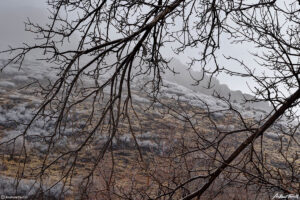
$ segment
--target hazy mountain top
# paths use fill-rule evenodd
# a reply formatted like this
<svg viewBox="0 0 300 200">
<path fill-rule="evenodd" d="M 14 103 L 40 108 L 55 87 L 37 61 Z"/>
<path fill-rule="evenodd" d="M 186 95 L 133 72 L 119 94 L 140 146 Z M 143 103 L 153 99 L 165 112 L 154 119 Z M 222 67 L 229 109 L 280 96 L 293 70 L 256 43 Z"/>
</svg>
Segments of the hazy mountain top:
<svg viewBox="0 0 300 200">
<path fill-rule="evenodd" d="M 12 5 L 12 3 L 7 3 L 7 1 L 0 1 L 0 23 L 0 50 L 7 49 L 8 45 L 12 45 L 13 47 L 20 46 L 24 42 L 30 43 L 37 42 L 34 38 L 33 34 L 29 32 L 25 32 L 25 26 L 24 22 L 29 18 L 36 23 L 45 24 L 50 21 L 48 21 L 47 14 L 42 6 L 34 6 L 34 3 L 31 5 L 29 2 L 36 2 L 34 0 L 29 0 L 28 4 L 20 3 L 20 5 Z M 170 81 L 183 86 L 196 92 L 204 94 L 211 95 L 216 92 L 223 96 L 227 97 L 230 93 L 232 101 L 242 102 L 245 97 L 251 100 L 252 96 L 247 94 L 244 94 L 240 91 L 231 91 L 227 85 L 220 83 L 218 79 L 212 77 L 212 88 L 208 89 L 207 88 L 209 80 L 209 77 L 204 75 L 203 79 L 199 85 L 193 85 L 195 82 L 191 77 L 189 72 L 186 66 L 176 59 L 173 59 L 170 64 L 170 67 L 180 74 L 175 75 L 171 72 L 167 71 L 165 75 L 166 80 Z M 267 102 L 262 102 L 260 103 L 247 103 L 246 106 L 254 107 L 268 111 L 271 109 Z M 202 76 L 202 72 L 191 71 L 192 76 L 196 79 L 200 79 Z M 67 48 L 71 48 L 75 44 L 70 44 Z M 108 58 L 109 61 L 112 58 Z M 17 2 L 17 0 L 12 1 Z"/>
<path fill-rule="evenodd" d="M 183 86 L 197 92 L 209 95 L 214 95 L 212 94 L 217 93 L 224 97 L 228 97 L 230 93 L 232 102 L 243 103 L 245 98 L 249 100 L 254 97 L 248 94 L 244 94 L 240 91 L 233 91 L 225 84 L 221 84 L 217 78 L 212 77 L 210 88 L 208 88 L 210 79 L 210 77 L 206 75 L 201 72 L 193 71 L 188 72 L 188 67 L 183 64 L 177 59 L 173 59 L 169 66 L 175 70 L 176 74 L 172 73 L 174 72 L 167 71 L 165 75 L 166 80 L 170 81 Z M 261 109 L 270 112 L 271 108 L 267 102 L 251 103 L 248 102 L 244 105 L 247 107 L 251 107 Z M 198 84 L 200 85 L 195 85 L 195 81 L 193 79 L 200 80 L 203 75 L 203 80 Z M 193 76 L 192 79 L 191 75 Z"/>
</svg>

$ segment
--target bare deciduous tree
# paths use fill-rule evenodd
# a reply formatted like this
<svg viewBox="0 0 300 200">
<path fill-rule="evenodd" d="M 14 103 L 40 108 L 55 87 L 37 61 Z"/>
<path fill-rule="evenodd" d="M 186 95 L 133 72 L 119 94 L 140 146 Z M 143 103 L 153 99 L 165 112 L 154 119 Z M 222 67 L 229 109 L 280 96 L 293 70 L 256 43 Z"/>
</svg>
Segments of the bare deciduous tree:
<svg viewBox="0 0 300 200">
<path fill-rule="evenodd" d="M 298 1 L 285 3 L 274 0 L 259 1 L 255 2 L 238 0 L 230 1 L 217 0 L 207 1 L 185 0 L 140 0 L 136 1 L 110 0 L 47 0 L 51 14 L 49 24 L 41 25 L 28 21 L 26 28 L 37 36 L 36 44 L 27 44 L 19 48 L 12 48 L 1 53 L 13 53 L 11 59 L 4 65 L 3 69 L 13 63 L 19 63 L 21 68 L 25 57 L 31 53 L 42 52 L 38 59 L 55 66 L 56 78 L 32 83 L 30 87 L 37 86 L 35 92 L 42 101 L 31 120 L 25 125 L 22 133 L 0 144 L 4 148 L 19 140 L 21 147 L 17 153 L 14 146 L 9 152 L 21 157 L 16 175 L 17 184 L 21 179 L 32 177 L 41 184 L 39 191 L 43 191 L 43 183 L 48 177 L 55 176 L 51 182 L 52 186 L 63 184 L 59 199 L 70 189 L 74 195 L 77 190 L 83 199 L 187 199 L 258 198 L 271 198 L 278 191 L 289 194 L 299 194 L 299 133 L 298 112 L 300 92 L 299 85 L 299 10 L 300 6 Z M 216 101 L 222 102 L 223 108 L 213 108 L 197 94 L 192 100 L 203 106 L 198 107 L 183 100 L 181 96 L 166 99 L 162 94 L 168 90 L 164 85 L 163 74 L 168 70 L 173 71 L 168 59 L 163 53 L 171 46 L 175 54 L 179 56 L 189 49 L 199 50 L 199 57 L 191 58 L 190 67 L 197 65 L 202 67 L 203 76 L 198 79 L 193 77 L 197 86 L 207 74 L 211 78 L 221 73 L 252 80 L 256 86 L 249 86 L 255 96 L 251 99 L 245 99 L 245 102 L 268 102 L 272 107 L 272 111 L 260 118 L 248 117 L 231 101 L 230 97 L 215 93 Z M 232 67 L 223 65 L 224 57 L 219 53 L 224 37 L 234 44 L 254 46 L 252 55 L 257 63 L 254 67 L 240 59 L 228 56 L 224 58 L 241 66 L 241 70 L 235 72 Z M 34 169 L 30 163 L 36 155 L 28 143 L 29 132 L 39 120 L 52 125 L 45 135 L 34 136 L 46 148 L 43 152 L 38 166 Z M 140 139 L 147 129 L 158 131 L 157 143 L 149 144 L 145 150 Z M 138 105 L 133 101 L 137 91 L 149 100 L 148 107 Z M 132 142 L 136 148 L 129 150 L 125 145 L 127 140 Z M 69 129 L 73 130 L 65 142 L 65 136 Z M 68 49 L 70 41 L 76 48 Z M 52 175 L 58 167 L 59 174 Z M 44 192 L 38 192 L 34 195 L 43 195 Z M 131 135 L 128 139 L 127 132 Z"/>
</svg>

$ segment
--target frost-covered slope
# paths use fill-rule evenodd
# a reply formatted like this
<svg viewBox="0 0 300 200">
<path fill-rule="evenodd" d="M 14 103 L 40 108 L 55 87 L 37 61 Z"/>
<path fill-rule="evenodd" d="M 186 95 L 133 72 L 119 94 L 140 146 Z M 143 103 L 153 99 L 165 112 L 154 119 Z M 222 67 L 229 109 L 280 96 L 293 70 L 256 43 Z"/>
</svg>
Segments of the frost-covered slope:
<svg viewBox="0 0 300 200">
<path fill-rule="evenodd" d="M 182 76 L 171 79 L 171 75 L 167 72 L 166 79 L 161 89 L 160 97 L 171 98 L 178 98 L 182 101 L 198 107 L 211 109 L 213 111 L 225 109 L 229 106 L 225 102 L 211 95 L 214 89 L 208 90 L 202 87 L 208 77 L 204 80 L 203 84 L 196 87 L 189 84 L 186 75 L 188 74 L 182 74 Z M 13 90 L 18 96 L 18 92 L 16 89 L 20 88 L 36 80 L 42 81 L 53 80 L 56 78 L 56 70 L 41 63 L 26 60 L 23 67 L 19 70 L 19 65 L 15 64 L 7 66 L 0 74 L 0 92 L 4 93 L 7 91 Z M 218 90 L 224 92 L 220 95 L 231 92 L 233 95 L 232 103 L 235 107 L 238 110 L 246 117 L 253 117 L 258 119 L 266 115 L 270 108 L 267 103 L 244 103 L 242 100 L 243 96 L 242 92 L 230 91 L 228 87 L 220 84 L 217 79 L 213 79 L 213 82 Z M 134 101 L 149 104 L 150 100 L 137 94 L 133 94 Z M 182 70 L 185 66 L 181 65 L 179 61 L 175 61 L 175 63 L 172 63 L 175 69 L 180 69 L 180 73 L 187 73 Z M 137 80 L 131 84 L 134 90 L 139 90 L 140 82 L 142 80 Z M 93 84 L 95 80 L 84 80 L 85 84 Z M 0 58 L 0 66 L 4 64 L 6 60 Z"/>
<path fill-rule="evenodd" d="M 41 81 L 45 83 L 49 80 L 55 80 L 57 77 L 57 71 L 49 66 L 34 61 L 26 60 L 22 68 L 19 70 L 19 65 L 13 64 L 6 67 L 0 74 L 0 93 L 2 97 L 2 101 L 11 101 L 8 105 L 13 103 L 14 107 L 0 106 L 0 126 L 9 127 L 14 127 L 18 123 L 25 124 L 29 122 L 40 100 L 30 94 L 22 93 L 22 90 L 17 90 L 36 80 Z M 180 100 L 181 101 L 196 107 L 206 109 L 210 109 L 210 111 L 215 111 L 228 109 L 228 104 L 225 102 L 211 95 L 213 93 L 213 89 L 208 90 L 202 87 L 207 80 L 206 76 L 203 84 L 197 87 L 191 86 L 185 76 L 188 74 L 183 70 L 185 66 L 178 61 L 172 63 L 175 69 L 179 69 L 180 73 L 185 73 L 180 77 L 171 78 L 173 75 L 167 73 L 166 77 L 161 88 L 159 97 L 163 98 Z M 217 79 L 213 79 L 213 83 L 217 86 L 217 90 L 225 92 L 232 92 L 234 99 L 231 103 L 234 108 L 241 113 L 243 117 L 258 120 L 263 119 L 268 113 L 269 115 L 270 108 L 267 103 L 244 103 L 241 99 L 243 96 L 242 92 L 230 91 L 228 87 L 220 84 Z M 133 101 L 138 105 L 142 105 L 145 107 L 150 106 L 151 100 L 148 96 L 140 92 L 141 80 L 135 80 L 137 81 L 132 83 L 132 93 Z M 47 126 L 37 121 L 34 126 L 30 134 L 41 133 L 47 133 Z M 14 131 L 10 131 L 6 133 L 6 139 L 10 138 L 9 134 L 15 135 L 21 132 L 22 126 L 18 126 Z M 283 116 L 276 124 L 279 126 L 284 126 L 293 123 L 287 121 Z M 94 80 L 84 80 L 84 84 L 94 84 Z M 0 59 L 0 67 L 8 61 L 4 59 Z M 274 137 L 278 138 L 278 135 L 270 133 L 270 137 Z M 110 91 L 105 89 L 104 92 L 108 92 Z"/>
<path fill-rule="evenodd" d="M 54 143 L 51 150 L 51 155 L 55 155 L 60 152 L 69 151 L 74 151 L 85 139 L 84 131 L 81 128 L 85 126 L 84 120 L 90 116 L 87 113 L 89 107 L 88 102 L 81 107 L 77 107 L 67 120 L 73 123 L 68 123 L 59 133 L 52 138 L 51 134 L 55 126 L 55 120 L 51 119 L 47 116 L 44 118 L 38 118 L 32 125 L 24 138 L 22 135 L 25 127 L 30 121 L 37 109 L 41 100 L 29 90 L 17 90 L 36 79 L 41 81 L 50 80 L 55 80 L 57 72 L 52 68 L 33 61 L 26 61 L 24 67 L 19 70 L 18 65 L 10 65 L 0 73 L 0 143 L 7 143 L 7 145 L 0 146 L 0 153 L 8 157 L 12 151 L 17 155 L 22 151 L 23 144 L 36 162 L 34 167 L 40 166 L 43 156 L 47 153 L 50 137 Z M 141 127 L 136 127 L 135 141 L 125 124 L 120 124 L 121 130 L 112 141 L 112 148 L 123 153 L 127 151 L 124 156 L 128 160 L 130 153 L 136 149 L 136 143 L 138 143 L 140 149 L 145 152 L 150 151 L 162 155 L 172 151 L 172 146 L 178 146 L 176 132 L 180 133 L 189 134 L 181 125 L 181 120 L 175 120 L 174 117 L 164 117 L 160 116 L 156 108 L 160 108 L 164 110 L 159 103 L 154 103 L 154 109 L 144 110 L 151 105 L 151 97 L 147 97 L 147 87 L 141 88 L 141 82 L 133 82 L 131 91 L 134 105 L 139 116 L 141 116 Z M 208 108 L 212 111 L 218 111 L 222 110 L 226 112 L 215 112 L 211 114 L 212 119 L 218 122 L 217 127 L 219 131 L 231 131 L 239 128 L 239 124 L 234 118 L 228 119 L 225 115 L 229 106 L 226 102 L 210 95 L 199 91 L 195 91 L 177 83 L 165 80 L 158 96 L 164 102 L 175 107 L 178 99 L 181 103 L 191 106 L 186 106 L 187 112 L 202 111 Z M 232 106 L 242 114 L 245 118 L 257 120 L 266 116 L 267 112 L 261 109 L 250 107 L 239 102 L 233 103 Z M 3 164 L 0 163 L 0 169 L 6 167 L 0 175 L 0 191 L 11 195 L 11 190 L 4 185 L 11 185 L 14 170 L 9 163 Z M 108 141 L 109 135 L 99 132 L 94 136 L 90 145 L 97 151 Z M 84 167 L 93 162 L 93 154 L 89 149 L 87 154 L 81 153 L 79 160 L 79 168 L 81 174 L 85 171 Z M 39 185 L 30 180 L 22 179 L 20 187 L 20 194 L 26 193 L 30 194 L 29 186 L 33 188 L 32 193 L 36 192 L 36 186 Z M 207 134 L 211 134 L 216 130 L 214 126 L 208 124 L 208 120 L 193 118 L 199 127 L 207 130 Z M 271 130 L 265 134 L 267 139 L 271 144 L 277 141 L 284 136 Z M 50 197 L 58 194 L 61 189 L 59 185 L 48 192 Z M 228 138 L 230 145 L 237 145 L 240 139 L 238 136 L 234 138 Z M 286 122 L 282 120 L 275 125 L 279 126 L 285 126 Z M 85 80 L 83 84 L 93 84 L 94 81 L 89 80 Z M 56 169 L 65 168 L 57 164 Z M 57 173 L 57 170 L 52 170 L 53 174 Z M 5 60 L 0 60 L 0 64 L 5 62 Z M 104 94 L 110 91 L 104 90 Z M 20 135 L 16 140 L 12 139 Z M 51 178 L 55 179 L 55 174 Z M 282 166 L 279 162 L 278 166 Z M 14 164 L 13 161 L 8 161 Z"/>
</svg>

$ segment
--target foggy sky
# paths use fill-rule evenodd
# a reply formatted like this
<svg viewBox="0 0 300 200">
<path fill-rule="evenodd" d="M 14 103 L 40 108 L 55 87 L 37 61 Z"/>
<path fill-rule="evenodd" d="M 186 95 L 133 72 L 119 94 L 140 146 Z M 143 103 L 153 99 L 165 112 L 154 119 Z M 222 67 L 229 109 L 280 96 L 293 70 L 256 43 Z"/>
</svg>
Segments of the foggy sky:
<svg viewBox="0 0 300 200">
<path fill-rule="evenodd" d="M 28 16 L 32 21 L 41 23 L 45 23 L 47 20 L 47 9 L 46 4 L 44 0 L 0 0 L 0 50 L 6 49 L 8 45 L 15 45 L 20 44 L 24 41 L 28 42 L 33 41 L 34 35 L 24 31 L 24 20 L 25 22 Z M 239 46 L 235 45 L 231 45 L 225 37 L 221 38 L 221 42 L 223 46 L 220 52 L 220 56 L 227 55 L 234 55 L 241 58 L 245 59 L 249 63 L 254 65 L 255 63 L 250 59 L 248 51 L 253 49 L 249 46 L 241 45 Z M 235 90 L 240 90 L 249 94 L 249 90 L 246 83 L 246 80 L 236 77 L 231 77 L 227 75 L 222 75 L 222 74 L 217 77 L 221 83 L 228 85 L 230 89 Z M 199 52 L 195 50 L 187 50 L 184 55 L 180 56 L 180 59 L 178 58 L 183 64 L 189 61 L 188 57 L 199 57 Z M 228 63 L 224 58 L 222 63 L 237 71 L 240 71 L 240 66 L 236 63 Z M 171 51 L 168 51 L 164 54 L 171 57 L 175 56 Z M 201 66 L 194 66 L 194 70 L 199 70 Z M 251 85 L 251 81 L 248 80 L 248 84 Z"/>
</svg>

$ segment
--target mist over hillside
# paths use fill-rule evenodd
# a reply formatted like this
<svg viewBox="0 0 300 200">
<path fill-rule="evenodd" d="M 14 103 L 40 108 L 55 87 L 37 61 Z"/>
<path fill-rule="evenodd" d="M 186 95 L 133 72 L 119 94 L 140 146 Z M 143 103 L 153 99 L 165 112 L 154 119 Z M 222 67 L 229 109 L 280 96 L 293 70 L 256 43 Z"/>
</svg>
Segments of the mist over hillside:
<svg viewBox="0 0 300 200">
<path fill-rule="evenodd" d="M 244 106 L 254 108 L 261 109 L 267 111 L 271 111 L 272 108 L 270 106 L 267 102 L 247 102 L 245 103 L 245 99 L 249 100 L 253 99 L 253 96 L 243 93 L 240 91 L 233 91 L 225 84 L 221 84 L 217 78 L 213 77 L 211 79 L 211 83 L 209 87 L 210 77 L 198 71 L 188 70 L 188 67 L 180 62 L 177 58 L 171 60 L 169 65 L 172 70 L 174 68 L 175 74 L 167 69 L 165 76 L 165 79 L 169 81 L 183 86 L 196 92 L 205 94 L 210 95 L 219 94 L 220 96 L 228 98 L 230 93 L 230 98 L 232 102 L 244 103 Z M 197 85 L 195 80 L 201 80 L 198 85 Z"/>
<path fill-rule="evenodd" d="M 25 26 L 24 22 L 29 18 L 34 23 L 46 24 L 48 22 L 47 15 L 43 7 L 29 4 L 30 0 L 27 4 L 22 3 L 17 6 L 13 6 L 5 1 L 0 2 L 0 19 L 8 19 L 6 20 L 0 20 L 0 26 L 3 27 L 0 31 L 0 50 L 7 49 L 8 45 L 15 47 L 20 46 L 23 42 L 30 43 L 37 42 L 34 37 L 34 34 L 24 30 Z M 210 78 L 205 74 L 199 85 L 195 85 L 195 81 L 191 76 L 191 75 L 196 79 L 200 79 L 203 74 L 200 72 L 192 71 L 188 71 L 188 67 L 175 58 L 169 64 L 170 68 L 173 68 L 176 74 L 168 70 L 166 72 L 164 76 L 165 80 L 178 84 L 194 91 L 194 92 L 208 95 L 212 95 L 216 93 L 220 94 L 222 96 L 227 97 L 230 93 L 232 102 L 243 103 L 245 98 L 249 100 L 253 97 L 248 94 L 244 94 L 240 91 L 233 91 L 226 85 L 221 83 L 217 78 L 213 77 L 211 80 L 211 88 L 207 89 Z M 271 111 L 271 108 L 267 102 L 252 103 L 248 102 L 243 105 L 246 107 L 250 107 L 267 111 Z M 70 43 L 67 48 L 72 48 L 75 43 Z M 30 60 L 34 58 L 26 57 Z M 6 59 L 1 55 L 0 57 Z M 107 60 L 113 59 L 111 57 Z"/>
<path fill-rule="evenodd" d="M 28 0 L 24 1 L 16 0 L 11 0 L 9 1 L 0 1 L 0 51 L 6 50 L 10 47 L 15 48 L 24 46 L 24 43 L 31 45 L 34 44 L 39 44 L 44 41 L 40 39 L 41 35 L 38 35 L 29 31 L 30 27 L 25 25 L 29 21 L 34 24 L 38 24 L 45 27 L 51 23 L 51 20 L 47 17 L 49 17 L 49 12 L 46 8 L 42 6 L 45 1 L 38 2 L 38 0 Z M 80 40 L 74 36 L 72 36 L 69 41 L 64 42 L 69 44 L 62 46 L 57 45 L 57 48 L 64 49 L 69 49 L 76 48 L 76 41 Z M 38 52 L 31 53 L 33 54 L 28 54 L 26 57 L 29 61 L 33 59 L 38 58 L 39 54 Z M 0 58 L 4 59 L 8 58 L 4 55 L 0 53 Z M 58 41 L 61 38 L 57 38 Z"/>
<path fill-rule="evenodd" d="M 293 53 L 299 50 L 296 44 L 300 37 L 286 41 L 278 28 L 267 19 L 272 10 L 280 12 L 279 7 L 263 2 L 253 5 L 253 10 L 266 14 L 261 17 L 253 16 L 248 19 L 248 7 L 251 3 L 231 4 L 200 2 L 191 7 L 192 3 L 179 0 L 160 2 L 126 1 L 121 4 L 111 1 L 99 1 L 21 0 L 0 0 L 0 103 L 0 195 L 7 199 L 17 195 L 32 199 L 142 199 L 177 199 L 190 200 L 197 197 L 203 199 L 270 199 L 275 194 L 297 194 L 300 177 L 300 160 L 298 154 L 300 145 L 300 81 L 297 72 L 300 61 L 293 63 L 285 62 L 284 56 L 294 57 Z M 247 60 L 260 59 L 260 53 L 267 57 L 265 62 L 254 65 Z M 213 68 L 216 64 L 221 66 L 212 77 L 204 71 L 208 68 Z M 189 67 L 187 58 L 204 60 Z M 294 50 L 278 50 L 277 43 Z M 223 11 L 230 11 L 225 20 L 214 20 L 223 18 Z M 288 98 L 280 88 L 290 89 Z M 239 48 L 248 42 L 252 44 L 244 46 L 247 55 Z M 250 50 L 258 51 L 246 60 Z M 211 63 L 212 52 L 217 63 Z M 298 36 L 299 30 L 295 29 L 292 33 Z M 190 18 L 186 12 L 192 7 Z M 275 38 L 269 39 L 273 29 Z M 238 58 L 230 58 L 227 52 Z M 295 16 L 291 13 L 287 21 Z M 264 31 L 256 32 L 261 26 Z M 269 77 L 269 70 L 275 73 Z M 23 23 L 28 19 L 29 25 Z"/>
</svg>

